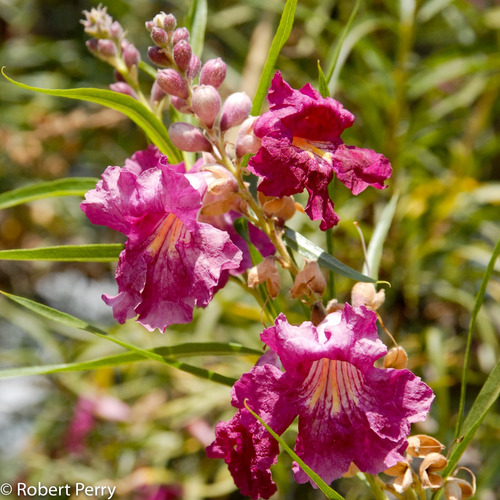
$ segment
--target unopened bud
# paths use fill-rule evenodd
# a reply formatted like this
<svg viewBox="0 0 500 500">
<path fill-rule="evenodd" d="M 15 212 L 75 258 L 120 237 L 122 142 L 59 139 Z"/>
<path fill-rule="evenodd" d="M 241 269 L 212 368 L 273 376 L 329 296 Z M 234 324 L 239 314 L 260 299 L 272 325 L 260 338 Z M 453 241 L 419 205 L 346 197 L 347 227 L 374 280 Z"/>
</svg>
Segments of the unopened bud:
<svg viewBox="0 0 500 500">
<path fill-rule="evenodd" d="M 104 39 L 99 39 L 97 42 L 97 55 L 107 59 L 107 58 L 111 58 L 115 56 L 117 51 L 116 52 L 116 47 L 114 43 L 110 40 Z"/>
<path fill-rule="evenodd" d="M 121 42 L 122 39 L 124 34 L 124 31 L 122 27 L 118 21 L 113 21 L 110 26 L 109 29 L 109 36 L 116 41 Z"/>
<path fill-rule="evenodd" d="M 426 435 L 413 435 L 408 438 L 408 446 L 406 451 L 410 456 L 423 458 L 432 453 L 438 453 L 442 451 L 445 447 L 444 445 L 434 438 L 430 436 Z"/>
<path fill-rule="evenodd" d="M 189 93 L 188 88 L 185 82 L 180 74 L 176 70 L 170 69 L 162 69 L 157 72 L 157 81 L 160 86 L 167 94 L 176 96 L 185 99 L 189 98 Z"/>
<path fill-rule="evenodd" d="M 192 53 L 192 49 L 189 43 L 185 40 L 182 40 L 174 45 L 173 52 L 173 57 L 176 64 L 178 68 L 181 72 L 185 72 L 189 65 L 191 59 Z"/>
<path fill-rule="evenodd" d="M 181 150 L 191 152 L 211 151 L 212 147 L 210 143 L 203 134 L 201 130 L 190 124 L 183 122 L 176 122 L 170 126 L 169 131 L 170 139 L 175 146 Z"/>
<path fill-rule="evenodd" d="M 153 103 L 157 103 L 161 101 L 166 95 L 165 93 L 158 84 L 156 80 L 155 80 L 152 87 L 151 92 L 151 100 Z"/>
<path fill-rule="evenodd" d="M 167 31 L 171 31 L 164 26 L 167 21 L 167 25 L 170 21 L 171 23 L 170 18 L 173 17 L 175 23 L 175 17 L 171 14 L 164 14 L 166 13 L 162 11 L 154 17 L 153 20 L 149 21 L 146 22 L 146 28 L 151 32 L 154 27 L 166 29 Z M 165 20 L 169 19 L 169 21 Z"/>
<path fill-rule="evenodd" d="M 192 97 L 192 106 L 194 112 L 198 117 L 207 127 L 211 128 L 219 112 L 221 104 L 220 96 L 218 92 L 214 87 L 207 85 L 202 85 L 195 90 Z"/>
<path fill-rule="evenodd" d="M 320 295 L 322 295 L 326 287 L 326 280 L 316 261 L 306 261 L 304 268 L 297 274 L 293 288 L 291 290 L 291 294 L 294 299 L 304 294 L 309 296 L 313 293 Z"/>
<path fill-rule="evenodd" d="M 176 29 L 173 34 L 173 43 L 174 45 L 178 43 L 178 42 L 182 40 L 189 41 L 190 34 L 188 29 L 184 27 L 183 27 Z"/>
<path fill-rule="evenodd" d="M 168 46 L 169 41 L 169 37 L 166 31 L 162 28 L 157 27 L 153 27 L 151 31 L 151 37 L 155 44 L 160 47 L 165 48 Z"/>
<path fill-rule="evenodd" d="M 266 258 L 256 266 L 251 268 L 248 273 L 248 286 L 252 288 L 265 282 L 269 294 L 273 299 L 277 297 L 280 289 L 280 279 L 276 264 L 276 259 L 271 256 Z"/>
<path fill-rule="evenodd" d="M 230 95 L 225 101 L 222 110 L 220 125 L 221 130 L 225 131 L 234 126 L 241 124 L 249 115 L 252 103 L 250 98 L 245 92 L 238 92 Z"/>
<path fill-rule="evenodd" d="M 203 66 L 201 70 L 200 77 L 200 84 L 211 85 L 216 88 L 220 87 L 224 80 L 226 76 L 227 67 L 221 58 L 217 58 L 208 60 Z"/>
<path fill-rule="evenodd" d="M 354 285 L 351 295 L 351 300 L 352 306 L 359 306 L 363 305 L 373 310 L 377 310 L 381 306 L 385 300 L 385 291 L 386 290 L 382 289 L 378 292 L 376 292 L 375 284 L 371 283 L 359 282 Z"/>
<path fill-rule="evenodd" d="M 173 107 L 179 111 L 183 113 L 190 114 L 194 113 L 193 112 L 191 107 L 185 99 L 179 97 L 173 96 L 172 95 L 170 100 Z"/>
<path fill-rule="evenodd" d="M 253 154 L 257 153 L 260 148 L 261 144 L 261 140 L 253 133 L 253 126 L 258 117 L 250 117 L 243 121 L 239 129 L 236 141 L 236 156 L 240 158 L 247 154 Z"/>
<path fill-rule="evenodd" d="M 127 41 L 122 41 L 122 56 L 127 68 L 131 68 L 138 65 L 140 61 L 140 54 L 136 47 L 131 43 Z"/>
<path fill-rule="evenodd" d="M 172 31 L 176 28 L 177 22 L 175 16 L 172 14 L 168 14 L 164 16 L 163 21 L 163 28 L 167 31 Z"/>
<path fill-rule="evenodd" d="M 397 346 L 390 349 L 386 355 L 384 359 L 384 368 L 404 369 L 407 365 L 408 357 L 405 350 L 401 346 Z"/>
<path fill-rule="evenodd" d="M 148 56 L 151 61 L 158 66 L 167 67 L 171 66 L 172 61 L 169 55 L 161 48 L 157 46 L 149 46 L 148 49 Z"/>
<path fill-rule="evenodd" d="M 314 326 L 318 326 L 325 318 L 327 314 L 325 309 L 321 301 L 318 301 L 313 304 L 311 311 L 311 317 L 310 319 Z"/>
<path fill-rule="evenodd" d="M 200 70 L 201 63 L 199 58 L 194 54 L 192 54 L 186 73 L 186 75 L 189 79 L 193 80 L 198 74 Z"/>
<path fill-rule="evenodd" d="M 128 84 L 124 82 L 116 82 L 114 83 L 109 85 L 110 89 L 116 92 L 123 94 L 128 95 L 136 99 L 138 99 L 138 97 L 136 93 L 129 84 Z"/>
<path fill-rule="evenodd" d="M 423 459 L 419 469 L 419 474 L 422 486 L 425 489 L 440 489 L 443 485 L 443 477 L 435 473 L 444 469 L 448 463 L 448 460 L 442 455 L 438 453 L 430 453 Z"/>
</svg>

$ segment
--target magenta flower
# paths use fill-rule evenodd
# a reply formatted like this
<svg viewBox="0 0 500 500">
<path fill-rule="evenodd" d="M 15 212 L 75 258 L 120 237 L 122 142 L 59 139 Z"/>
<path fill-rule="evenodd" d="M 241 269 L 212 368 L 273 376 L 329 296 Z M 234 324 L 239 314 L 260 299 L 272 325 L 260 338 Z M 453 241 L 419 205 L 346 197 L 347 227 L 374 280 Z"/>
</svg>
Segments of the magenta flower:
<svg viewBox="0 0 500 500">
<path fill-rule="evenodd" d="M 234 480 L 243 494 L 255 498 L 268 498 L 277 490 L 268 467 L 275 463 L 279 451 L 278 444 L 257 420 L 245 408 L 244 401 L 265 420 L 275 432 L 281 435 L 298 415 L 299 419 L 295 452 L 328 483 L 342 476 L 353 462 L 361 471 L 376 474 L 403 460 L 411 423 L 423 420 L 428 412 L 434 396 L 431 389 L 409 370 L 383 369 L 373 367 L 375 361 L 386 354 L 387 349 L 377 336 L 376 314 L 363 306 L 354 308 L 347 303 L 344 310 L 330 314 L 316 328 L 310 321 L 298 326 L 290 325 L 283 314 L 278 315 L 274 326 L 263 331 L 261 338 L 279 358 L 280 363 L 269 354 L 265 363 L 260 363 L 242 377 L 233 387 L 232 404 L 239 410 L 229 422 L 219 422 L 216 428 L 216 439 L 207 449 L 208 457 L 225 459 Z M 300 483 L 308 482 L 308 477 L 295 463 L 294 468 L 295 479 Z"/>
<path fill-rule="evenodd" d="M 306 189 L 310 195 L 305 210 L 312 220 L 321 220 L 320 229 L 325 230 L 337 224 L 339 219 L 328 193 L 328 186 L 334 175 L 356 196 L 370 185 L 380 189 L 384 187 L 383 183 L 393 173 L 388 159 L 374 151 L 345 145 L 340 137 L 341 133 L 353 124 L 354 116 L 335 100 L 329 97 L 323 98 L 309 83 L 299 90 L 292 89 L 282 78 L 278 71 L 273 79 L 268 95 L 270 110 L 262 115 L 256 122 L 254 128 L 255 135 L 261 139 L 261 147 L 255 156 L 249 160 L 248 169 L 263 179 L 258 189 L 267 195 L 281 197 L 298 193 Z"/>
<path fill-rule="evenodd" d="M 112 306 L 115 319 L 121 323 L 138 314 L 138 321 L 149 330 L 159 329 L 164 332 L 168 325 L 175 323 L 187 323 L 191 321 L 194 306 L 205 307 L 211 300 L 225 271 L 239 268 L 242 257 L 241 251 L 231 241 L 228 233 L 203 222 L 198 222 L 197 218 L 207 186 L 198 180 L 193 188 L 182 164 L 169 166 L 166 157 L 160 154 L 156 148 L 151 147 L 144 151 L 137 152 L 123 167 L 108 167 L 95 189 L 88 192 L 81 207 L 91 222 L 107 226 L 124 234 L 128 239 L 120 256 L 116 273 L 119 294 L 115 296 L 102 296 L 105 302 Z"/>
</svg>

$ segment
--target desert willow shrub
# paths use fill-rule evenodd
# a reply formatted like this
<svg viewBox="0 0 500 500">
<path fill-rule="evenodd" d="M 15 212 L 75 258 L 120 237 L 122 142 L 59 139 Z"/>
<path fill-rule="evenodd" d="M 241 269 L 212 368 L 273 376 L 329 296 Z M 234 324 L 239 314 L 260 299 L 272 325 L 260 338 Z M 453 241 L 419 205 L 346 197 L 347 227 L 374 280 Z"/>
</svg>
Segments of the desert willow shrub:
<svg viewBox="0 0 500 500">
<path fill-rule="evenodd" d="M 105 225 L 127 237 L 116 267 L 117 295 L 102 295 L 119 324 L 133 318 L 146 329 L 168 334 L 169 325 L 193 322 L 194 309 L 209 307 L 214 295 L 231 281 L 239 284 L 260 303 L 266 323 L 260 337 L 265 352 L 252 369 L 233 384 L 231 404 L 237 409 L 232 419 L 217 423 L 214 440 L 206 449 L 208 457 L 225 461 L 240 493 L 255 499 L 271 497 L 277 490 L 270 468 L 278 460 L 280 437 L 298 417 L 298 432 L 292 452 L 294 480 L 318 487 L 330 498 L 343 498 L 327 485 L 342 476 L 364 475 L 375 497 L 425 498 L 427 491 L 441 491 L 448 498 L 468 498 L 474 494 L 475 483 L 457 478 L 438 440 L 426 435 L 410 436 L 411 424 L 425 420 L 434 398 L 433 390 L 406 367 L 408 356 L 397 343 L 389 352 L 377 333 L 377 324 L 385 329 L 378 311 L 384 301 L 384 290 L 376 290 L 376 280 L 348 268 L 286 225 L 298 212 L 305 213 L 324 232 L 339 224 L 331 189 L 334 178 L 355 196 L 367 189 L 385 189 L 393 171 L 389 159 L 378 152 L 344 143 L 342 134 L 356 119 L 341 103 L 306 82 L 300 90 L 292 87 L 279 70 L 262 81 L 267 90 L 268 111 L 262 113 L 245 92 L 222 94 L 227 68 L 221 57 L 202 61 L 189 42 L 192 35 L 173 15 L 162 12 L 144 24 L 153 42 L 146 54 L 152 66 L 144 61 L 118 21 L 113 20 L 102 5 L 83 13 L 88 50 L 114 68 L 115 81 L 108 91 L 84 91 L 80 96 L 124 111 L 143 129 L 150 142 L 147 148 L 132 153 L 123 166 L 108 166 L 95 187 L 87 192 L 81 208 L 92 224 Z M 341 273 L 353 279 L 351 305 L 330 297 L 324 270 Z M 303 303 L 304 321 L 293 324 L 274 301 L 279 295 Z M 292 276 L 292 286 L 284 290 L 283 274 Z M 287 2 L 288 22 L 293 18 L 294 2 Z M 268 61 L 273 67 L 277 48 Z"/>
</svg>

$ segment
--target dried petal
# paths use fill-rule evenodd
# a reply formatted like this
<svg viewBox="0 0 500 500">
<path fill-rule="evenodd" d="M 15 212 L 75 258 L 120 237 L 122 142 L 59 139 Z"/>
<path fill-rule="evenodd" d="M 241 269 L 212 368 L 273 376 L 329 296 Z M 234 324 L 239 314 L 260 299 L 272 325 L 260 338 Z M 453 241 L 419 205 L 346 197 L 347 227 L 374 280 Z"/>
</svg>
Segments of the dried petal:
<svg viewBox="0 0 500 500">
<path fill-rule="evenodd" d="M 429 435 L 413 435 L 408 438 L 408 447 L 406 451 L 410 456 L 423 458 L 424 457 L 431 453 L 438 453 L 442 451 L 445 447 L 444 445 L 434 438 Z"/>
</svg>

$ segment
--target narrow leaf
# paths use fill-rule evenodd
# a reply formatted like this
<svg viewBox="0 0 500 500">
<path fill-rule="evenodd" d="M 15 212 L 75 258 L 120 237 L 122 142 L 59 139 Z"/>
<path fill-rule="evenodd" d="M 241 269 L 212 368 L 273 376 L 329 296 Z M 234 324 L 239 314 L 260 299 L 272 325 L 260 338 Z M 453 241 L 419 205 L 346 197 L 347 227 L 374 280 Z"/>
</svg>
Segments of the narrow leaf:
<svg viewBox="0 0 500 500">
<path fill-rule="evenodd" d="M 173 359 L 166 358 L 152 351 L 146 350 L 123 341 L 110 335 L 103 330 L 85 321 L 45 305 L 26 298 L 0 291 L 6 297 L 41 316 L 67 326 L 83 330 L 110 341 L 145 358 L 154 360 L 166 365 L 171 366 L 201 378 L 211 380 L 232 387 L 236 381 L 236 379 L 229 377 Z"/>
<path fill-rule="evenodd" d="M 462 423 L 464 411 L 466 394 L 467 380 L 469 361 L 473 335 L 478 314 L 483 302 L 488 282 L 493 272 L 495 263 L 497 258 L 500 253 L 500 239 L 494 249 L 479 289 L 472 312 L 468 332 L 462 375 L 460 400 L 455 433 L 455 439 L 459 438 L 462 433 Z"/>
<path fill-rule="evenodd" d="M 329 89 L 328 86 L 328 82 L 323 71 L 321 67 L 320 61 L 318 59 L 317 63 L 318 71 L 318 83 L 319 91 L 322 97 L 329 97 L 330 95 Z"/>
<path fill-rule="evenodd" d="M 259 115 L 272 78 L 272 76 L 279 53 L 289 37 L 293 25 L 295 12 L 297 4 L 297 0 L 287 0 L 284 8 L 282 14 L 278 28 L 270 48 L 268 57 L 264 66 L 253 102 L 251 114 L 255 116 Z"/>
<path fill-rule="evenodd" d="M 5 378 L 34 375 L 40 375 L 64 372 L 71 372 L 89 370 L 93 370 L 106 367 L 112 367 L 139 361 L 144 361 L 145 357 L 133 352 L 113 355 L 91 360 L 71 363 L 47 365 L 19 367 L 0 370 L 0 378 Z M 245 347 L 239 344 L 231 343 L 227 344 L 221 343 L 187 343 L 171 346 L 164 346 L 148 350 L 150 352 L 155 353 L 163 357 L 176 355 L 176 356 L 219 355 L 239 354 L 262 355 L 261 351 Z"/>
<path fill-rule="evenodd" d="M 248 400 L 245 400 L 244 403 L 246 408 L 265 428 L 269 432 L 273 438 L 277 440 L 290 457 L 295 461 L 308 476 L 318 487 L 325 495 L 328 499 L 337 500 L 345 500 L 342 496 L 325 483 L 322 478 L 313 471 L 288 445 L 279 435 L 274 432 L 272 428 L 261 419 L 259 415 L 252 410 L 248 405 Z"/>
<path fill-rule="evenodd" d="M 384 209 L 377 223 L 367 250 L 367 257 L 369 273 L 372 278 L 377 279 L 381 259 L 385 240 L 389 231 L 395 212 L 399 195 L 395 193 Z M 368 274 L 366 263 L 362 271 Z"/>
<path fill-rule="evenodd" d="M 3 209 L 39 199 L 64 196 L 84 196 L 87 191 L 94 188 L 99 179 L 92 178 L 78 178 L 66 178 L 25 186 L 9 191 L 0 194 L 0 209 Z"/>
<path fill-rule="evenodd" d="M 320 247 L 303 236 L 289 228 L 285 228 L 284 240 L 293 250 L 297 251 L 306 258 L 317 260 L 320 265 L 328 269 L 344 276 L 358 281 L 375 283 L 377 281 L 372 278 L 360 273 L 357 271 L 344 264 L 326 252 Z"/>
<path fill-rule="evenodd" d="M 207 20 L 207 0 L 193 0 L 187 18 L 186 26 L 190 32 L 190 43 L 194 53 L 201 58 L 203 50 Z"/>
<path fill-rule="evenodd" d="M 127 116 L 139 126 L 153 143 L 165 154 L 169 156 L 169 160 L 173 163 L 182 161 L 179 153 L 170 141 L 167 130 L 162 122 L 152 111 L 135 99 L 127 95 L 104 89 L 85 88 L 69 89 L 45 89 L 34 87 L 18 82 L 7 76 L 2 67 L 2 74 L 8 81 L 21 88 L 32 91 L 54 96 L 87 101 L 96 103 L 116 110 L 121 112 Z"/>
<path fill-rule="evenodd" d="M 112 262 L 118 260 L 119 255 L 124 247 L 122 244 L 91 244 L 87 245 L 72 245 L 62 246 L 44 247 L 32 249 L 22 249 L 0 250 L 0 260 L 33 260 L 56 261 L 79 262 Z"/>
</svg>

